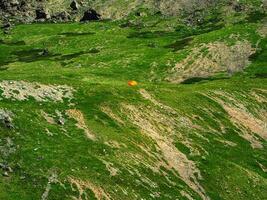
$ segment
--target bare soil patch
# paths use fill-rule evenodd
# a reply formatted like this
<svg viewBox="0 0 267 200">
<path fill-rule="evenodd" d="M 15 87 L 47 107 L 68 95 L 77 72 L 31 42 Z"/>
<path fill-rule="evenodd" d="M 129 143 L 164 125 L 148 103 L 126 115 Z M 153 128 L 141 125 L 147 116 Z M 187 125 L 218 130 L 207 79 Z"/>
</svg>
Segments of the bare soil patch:
<svg viewBox="0 0 267 200">
<path fill-rule="evenodd" d="M 124 124 L 124 122 L 119 115 L 115 114 L 110 107 L 106 106 L 101 106 L 101 111 L 105 113 L 107 115 L 112 119 L 116 121 L 121 124 Z"/>
<path fill-rule="evenodd" d="M 154 98 L 153 95 L 151 95 L 148 91 L 144 89 L 140 89 L 139 92 L 144 99 L 148 100 L 154 104 L 155 105 L 161 108 L 162 109 L 167 110 L 165 111 L 169 112 L 173 114 L 176 114 L 176 111 L 172 108 L 166 105 L 165 105 Z"/>
<path fill-rule="evenodd" d="M 56 122 L 53 117 L 52 117 L 47 113 L 45 111 L 41 110 L 41 114 L 46 121 L 50 124 L 56 124 Z"/>
<path fill-rule="evenodd" d="M 138 107 L 137 106 L 122 104 L 122 108 L 132 122 L 134 124 L 138 126 L 142 131 L 145 134 L 154 140 L 161 152 L 165 161 L 167 162 L 167 166 L 169 169 L 173 169 L 178 173 L 180 178 L 193 190 L 203 199 L 209 199 L 201 185 L 199 184 L 198 179 L 201 179 L 201 175 L 195 163 L 187 158 L 186 155 L 179 151 L 173 144 L 172 140 L 170 136 L 174 130 L 174 128 L 172 128 L 176 122 L 171 120 L 167 117 L 163 115 L 159 115 L 154 112 L 150 109 Z"/>
<path fill-rule="evenodd" d="M 94 134 L 89 130 L 86 124 L 86 122 L 83 114 L 80 110 L 74 109 L 70 109 L 66 111 L 66 113 L 69 117 L 74 119 L 77 122 L 76 125 L 79 129 L 82 129 L 85 133 L 87 137 L 88 138 L 92 140 L 95 140 L 96 138 Z"/>
<path fill-rule="evenodd" d="M 263 114 L 258 110 L 258 114 L 257 117 L 247 109 L 243 102 L 239 100 L 233 95 L 223 92 L 217 92 L 215 91 L 210 97 L 221 105 L 228 114 L 229 115 L 231 120 L 241 131 L 239 135 L 250 142 L 252 147 L 255 148 L 261 148 L 263 147 L 260 141 L 254 134 L 256 134 L 261 138 L 265 140 L 267 140 L 267 116 Z M 261 118 L 258 117 L 260 116 Z"/>
<path fill-rule="evenodd" d="M 97 200 L 109 200 L 111 199 L 108 193 L 105 192 L 101 187 L 97 186 L 92 183 L 88 181 L 84 181 L 70 176 L 69 181 L 71 184 L 73 192 L 74 191 L 78 191 L 79 193 L 78 197 L 76 197 L 72 196 L 72 199 L 79 200 L 87 200 L 91 199 L 89 198 L 87 193 L 86 190 L 91 190 L 94 194 Z"/>
<path fill-rule="evenodd" d="M 216 74 L 220 72 L 228 72 L 230 75 L 238 71 L 243 70 L 249 63 L 249 57 L 256 51 L 251 45 L 248 41 L 237 41 L 235 45 L 229 46 L 222 42 L 217 42 L 206 44 L 201 44 L 200 46 L 193 48 L 189 55 L 185 59 L 178 63 L 171 69 L 170 74 L 166 79 L 171 82 L 176 83 L 180 83 L 186 80 L 191 78 L 198 77 L 206 78 Z"/>
</svg>

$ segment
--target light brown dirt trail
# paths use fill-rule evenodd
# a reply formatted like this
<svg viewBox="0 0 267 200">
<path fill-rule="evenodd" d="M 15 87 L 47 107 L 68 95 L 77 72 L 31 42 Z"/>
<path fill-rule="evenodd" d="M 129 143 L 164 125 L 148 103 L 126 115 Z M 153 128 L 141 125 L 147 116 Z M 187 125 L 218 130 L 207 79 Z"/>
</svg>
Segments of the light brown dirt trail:
<svg viewBox="0 0 267 200">
<path fill-rule="evenodd" d="M 103 112 L 111 118 L 120 123 L 120 124 L 124 124 L 124 122 L 121 118 L 121 117 L 114 113 L 110 107 L 104 105 L 100 107 L 101 111 Z"/>
<path fill-rule="evenodd" d="M 72 189 L 72 190 L 76 191 L 77 190 L 73 187 L 75 186 L 77 189 L 79 193 L 78 197 L 76 197 L 72 196 L 72 199 L 79 200 L 90 200 L 90 199 L 87 194 L 86 190 L 88 189 L 92 191 L 94 194 L 97 200 L 110 200 L 111 198 L 108 193 L 107 193 L 100 187 L 99 187 L 88 181 L 84 181 L 73 177 L 69 177 L 69 182 L 71 183 Z"/>
<path fill-rule="evenodd" d="M 228 114 L 229 115 L 231 120 L 240 130 L 239 135 L 250 142 L 252 147 L 255 148 L 261 148 L 263 147 L 261 143 L 257 137 L 256 138 L 254 134 L 258 135 L 258 136 L 267 141 L 267 114 L 259 110 L 255 110 L 257 111 L 257 117 L 248 110 L 245 105 L 242 101 L 237 99 L 235 96 L 225 92 L 219 91 L 215 91 L 208 95 L 204 94 L 209 97 L 221 105 Z M 254 98 L 256 102 L 258 97 L 254 95 L 250 95 L 250 98 Z"/>
<path fill-rule="evenodd" d="M 202 199 L 207 200 L 209 199 L 201 185 L 199 184 L 198 180 L 201 179 L 201 175 L 195 163 L 187 158 L 186 155 L 181 152 L 173 145 L 172 140 L 168 136 L 163 134 L 163 132 L 171 133 L 165 128 L 169 126 L 169 124 L 161 125 L 159 121 L 162 121 L 163 116 L 161 116 L 161 119 L 157 119 L 158 116 L 154 113 L 153 115 L 153 111 L 143 107 L 142 108 L 137 106 L 132 105 L 122 104 L 122 108 L 123 112 L 127 115 L 131 122 L 140 128 L 144 134 L 148 136 L 153 139 L 159 148 L 164 158 L 167 163 L 169 169 L 174 169 L 178 173 L 180 178 L 193 190 L 199 195 Z"/>
<path fill-rule="evenodd" d="M 86 122 L 83 114 L 80 110 L 74 109 L 70 109 L 66 111 L 66 113 L 69 117 L 74 119 L 77 122 L 76 125 L 79 129 L 82 129 L 85 133 L 87 137 L 88 138 L 92 140 L 96 140 L 96 138 L 94 134 L 89 130 L 86 124 Z"/>
</svg>

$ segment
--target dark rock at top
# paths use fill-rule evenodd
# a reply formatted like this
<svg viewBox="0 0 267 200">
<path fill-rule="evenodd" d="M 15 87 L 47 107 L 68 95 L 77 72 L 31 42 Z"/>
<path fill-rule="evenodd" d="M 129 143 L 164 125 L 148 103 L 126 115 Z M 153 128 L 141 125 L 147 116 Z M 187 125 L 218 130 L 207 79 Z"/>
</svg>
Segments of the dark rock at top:
<svg viewBox="0 0 267 200">
<path fill-rule="evenodd" d="M 85 12 L 81 20 L 79 21 L 83 22 L 88 21 L 99 20 L 101 16 L 101 15 L 96 12 L 95 10 L 91 9 L 90 9 L 86 11 Z"/>
<path fill-rule="evenodd" d="M 38 8 L 37 10 L 36 8 L 36 17 L 37 21 L 39 19 L 48 19 L 49 18 L 49 14 L 42 8 Z"/>
<path fill-rule="evenodd" d="M 73 0 L 70 5 L 71 9 L 74 10 L 78 10 L 79 9 L 79 5 L 77 1 L 75 0 Z"/>
<path fill-rule="evenodd" d="M 9 5 L 8 2 L 4 0 L 0 0 L 0 10 L 6 10 Z"/>
</svg>

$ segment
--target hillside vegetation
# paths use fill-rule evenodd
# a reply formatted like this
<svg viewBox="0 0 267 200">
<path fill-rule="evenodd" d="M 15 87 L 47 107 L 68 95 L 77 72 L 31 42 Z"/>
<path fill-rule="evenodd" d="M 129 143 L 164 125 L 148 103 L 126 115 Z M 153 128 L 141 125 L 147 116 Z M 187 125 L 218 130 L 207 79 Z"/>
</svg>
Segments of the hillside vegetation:
<svg viewBox="0 0 267 200">
<path fill-rule="evenodd" d="M 256 0 L 224 1 L 193 1 L 197 4 L 180 1 L 172 7 L 174 1 L 97 1 L 84 3 L 101 14 L 102 20 L 85 23 L 47 23 L 17 24 L 11 28 L 0 32 L 0 200 L 27 200 L 31 199 L 52 200 L 75 199 L 80 200 L 101 199 L 130 200 L 138 199 L 239 200 L 262 200 L 267 198 L 267 27 L 265 2 Z M 70 5 L 67 1 L 48 2 L 48 8 L 57 10 L 63 4 Z M 136 85 L 128 83 L 135 80 Z M 117 20 L 103 20 L 109 18 Z"/>
</svg>

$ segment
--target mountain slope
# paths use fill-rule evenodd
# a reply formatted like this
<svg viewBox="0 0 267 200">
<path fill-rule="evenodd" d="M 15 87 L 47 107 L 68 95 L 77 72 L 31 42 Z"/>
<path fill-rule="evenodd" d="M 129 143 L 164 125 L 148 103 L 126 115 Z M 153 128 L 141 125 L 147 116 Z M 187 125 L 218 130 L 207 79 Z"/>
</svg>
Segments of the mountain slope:
<svg viewBox="0 0 267 200">
<path fill-rule="evenodd" d="M 267 92 L 266 76 L 267 72 L 267 25 L 264 9 L 256 6 L 258 1 L 241 1 L 245 6 L 239 13 L 233 9 L 233 5 L 216 7 L 205 13 L 199 12 L 196 18 L 188 12 L 186 18 L 160 14 L 152 15 L 146 8 L 141 8 L 121 20 L 113 21 L 96 21 L 88 23 L 39 23 L 17 25 L 7 32 L 0 32 L 0 168 L 0 199 L 12 200 L 45 199 L 57 200 L 66 199 L 130 199 L 230 199 L 237 200 L 246 199 L 261 200 L 267 198 L 267 132 L 266 128 Z M 131 80 L 137 82 L 136 87 L 129 84 Z M 99 2 L 95 2 L 95 9 L 102 6 Z M 149 3 L 144 2 L 146 6 L 151 7 Z M 222 11 L 229 11 L 226 16 Z"/>
</svg>

